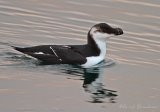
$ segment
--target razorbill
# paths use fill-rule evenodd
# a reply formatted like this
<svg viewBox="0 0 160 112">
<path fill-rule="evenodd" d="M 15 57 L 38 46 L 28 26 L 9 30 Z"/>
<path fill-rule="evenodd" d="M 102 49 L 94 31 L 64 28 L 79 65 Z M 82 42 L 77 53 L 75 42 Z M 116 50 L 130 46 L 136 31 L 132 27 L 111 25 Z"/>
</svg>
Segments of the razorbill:
<svg viewBox="0 0 160 112">
<path fill-rule="evenodd" d="M 87 39 L 87 43 L 83 45 L 44 45 L 29 47 L 24 48 L 16 47 L 13 46 L 14 49 L 23 53 L 29 55 L 42 61 L 42 62 L 46 62 L 52 64 L 73 64 L 80 65 L 84 67 L 90 67 L 99 63 L 105 59 L 106 51 L 106 41 L 110 36 L 115 35 L 121 35 L 123 34 L 123 30 L 120 28 L 114 28 L 109 25 L 105 23 L 100 23 L 95 25 L 89 30 Z"/>
</svg>

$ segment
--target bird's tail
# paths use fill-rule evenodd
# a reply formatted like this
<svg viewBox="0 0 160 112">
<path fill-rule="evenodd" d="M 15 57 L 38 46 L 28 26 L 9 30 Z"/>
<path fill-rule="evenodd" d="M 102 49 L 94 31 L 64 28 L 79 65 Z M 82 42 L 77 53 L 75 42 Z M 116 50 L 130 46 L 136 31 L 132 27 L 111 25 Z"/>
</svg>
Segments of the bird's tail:
<svg viewBox="0 0 160 112">
<path fill-rule="evenodd" d="M 12 48 L 20 52 L 24 52 L 24 48 L 22 48 L 14 46 L 11 45 Z"/>
<path fill-rule="evenodd" d="M 25 52 L 25 48 L 22 48 L 14 46 L 11 42 L 0 42 L 0 45 L 5 45 L 11 47 L 16 50 L 20 52 Z M 12 44 L 12 45 L 11 46 L 11 44 Z"/>
</svg>

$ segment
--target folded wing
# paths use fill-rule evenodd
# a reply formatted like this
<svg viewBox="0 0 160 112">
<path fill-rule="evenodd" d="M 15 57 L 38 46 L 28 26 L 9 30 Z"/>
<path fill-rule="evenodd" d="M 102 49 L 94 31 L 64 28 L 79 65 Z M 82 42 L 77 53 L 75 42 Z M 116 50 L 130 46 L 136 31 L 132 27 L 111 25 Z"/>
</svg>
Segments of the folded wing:
<svg viewBox="0 0 160 112">
<path fill-rule="evenodd" d="M 53 64 L 83 64 L 87 61 L 85 57 L 75 50 L 69 46 L 52 45 L 42 45 L 44 46 L 39 46 L 23 48 L 17 47 L 13 47 L 14 49 L 23 53 L 29 55 L 42 61 L 45 62 Z"/>
</svg>

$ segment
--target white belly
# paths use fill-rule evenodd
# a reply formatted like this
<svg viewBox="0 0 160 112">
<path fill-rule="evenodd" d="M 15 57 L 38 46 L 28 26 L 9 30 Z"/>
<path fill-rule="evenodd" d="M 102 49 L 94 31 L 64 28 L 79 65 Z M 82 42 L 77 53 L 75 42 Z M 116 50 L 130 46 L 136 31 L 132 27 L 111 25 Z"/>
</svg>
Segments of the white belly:
<svg viewBox="0 0 160 112">
<path fill-rule="evenodd" d="M 99 63 L 104 60 L 104 57 L 98 56 L 93 57 L 95 56 L 91 57 L 87 57 L 87 62 L 86 63 L 81 65 L 81 66 L 86 68 L 91 67 Z"/>
</svg>

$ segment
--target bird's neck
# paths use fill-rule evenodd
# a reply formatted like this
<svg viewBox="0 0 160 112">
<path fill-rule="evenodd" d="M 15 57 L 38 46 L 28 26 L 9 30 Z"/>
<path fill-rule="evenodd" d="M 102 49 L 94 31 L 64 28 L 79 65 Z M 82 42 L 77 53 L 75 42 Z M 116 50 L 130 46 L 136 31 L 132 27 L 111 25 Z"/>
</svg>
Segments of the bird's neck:
<svg viewBox="0 0 160 112">
<path fill-rule="evenodd" d="M 88 45 L 92 47 L 97 54 L 97 56 L 101 56 L 100 55 L 103 57 L 105 57 L 106 51 L 106 41 L 99 39 L 96 38 L 91 36 L 91 35 L 88 34 Z"/>
<path fill-rule="evenodd" d="M 106 48 L 107 46 L 105 41 L 97 40 L 95 40 L 95 41 L 97 45 L 100 50 L 100 57 L 101 55 L 104 59 L 105 58 L 106 52 Z"/>
</svg>

